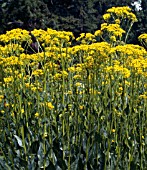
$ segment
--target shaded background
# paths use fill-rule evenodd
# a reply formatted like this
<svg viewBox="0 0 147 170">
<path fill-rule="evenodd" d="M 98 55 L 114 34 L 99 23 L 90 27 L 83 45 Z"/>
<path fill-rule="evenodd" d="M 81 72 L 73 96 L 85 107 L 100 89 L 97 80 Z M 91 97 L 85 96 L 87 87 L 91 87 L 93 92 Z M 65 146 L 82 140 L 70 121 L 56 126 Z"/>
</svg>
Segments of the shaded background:
<svg viewBox="0 0 147 170">
<path fill-rule="evenodd" d="M 133 25 L 132 31 L 128 39 L 128 43 L 139 44 L 137 37 L 141 34 L 147 32 L 147 0 L 137 0 L 139 1 L 133 0 L 96 0 L 0 0 L 0 33 L 4 33 L 8 30 L 16 28 L 21 28 L 29 30 L 33 30 L 35 28 L 39 29 L 43 29 L 50 28 L 58 30 L 72 31 L 76 37 L 82 32 L 87 32 L 94 33 L 95 30 L 99 29 L 101 24 L 103 21 L 102 16 L 108 8 L 115 6 L 129 6 L 137 16 L 138 22 Z M 137 9 L 134 3 L 138 2 Z"/>
</svg>

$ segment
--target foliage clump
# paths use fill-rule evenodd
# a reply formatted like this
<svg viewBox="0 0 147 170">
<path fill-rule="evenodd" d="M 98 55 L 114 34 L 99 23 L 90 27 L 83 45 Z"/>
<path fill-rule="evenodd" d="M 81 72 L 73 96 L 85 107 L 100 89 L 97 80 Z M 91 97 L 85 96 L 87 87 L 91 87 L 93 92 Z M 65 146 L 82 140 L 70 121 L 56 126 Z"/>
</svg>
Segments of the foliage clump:
<svg viewBox="0 0 147 170">
<path fill-rule="evenodd" d="M 101 25 L 101 29 L 94 32 L 94 34 L 88 33 L 83 33 L 76 39 L 72 32 L 54 30 L 49 28 L 46 31 L 41 29 L 35 29 L 31 32 L 20 29 L 14 29 L 3 34 L 0 37 L 1 44 L 0 49 L 0 124 L 1 128 L 0 135 L 0 169 L 69 169 L 73 170 L 78 169 L 142 169 L 146 169 L 146 155 L 145 151 L 146 137 L 147 90 L 147 52 L 142 46 L 126 43 L 132 24 L 138 20 L 128 7 L 116 7 L 108 10 L 106 14 L 103 16 L 106 22 Z M 146 34 L 142 34 L 139 39 L 142 43 L 146 43 Z M 131 24 L 125 29 L 123 23 L 124 21 Z M 37 51 L 33 49 L 32 43 L 36 43 Z M 28 54 L 29 47 L 33 52 Z"/>
</svg>

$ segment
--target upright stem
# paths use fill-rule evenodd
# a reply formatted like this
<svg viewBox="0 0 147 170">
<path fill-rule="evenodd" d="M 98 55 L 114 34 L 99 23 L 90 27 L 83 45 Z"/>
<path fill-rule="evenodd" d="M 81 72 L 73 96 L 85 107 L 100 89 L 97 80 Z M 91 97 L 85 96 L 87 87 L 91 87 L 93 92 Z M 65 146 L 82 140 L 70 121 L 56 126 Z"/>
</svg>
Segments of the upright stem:
<svg viewBox="0 0 147 170">
<path fill-rule="evenodd" d="M 131 24 L 126 35 L 125 39 L 125 43 L 126 43 L 128 36 L 134 23 L 135 22 L 131 22 Z"/>
</svg>

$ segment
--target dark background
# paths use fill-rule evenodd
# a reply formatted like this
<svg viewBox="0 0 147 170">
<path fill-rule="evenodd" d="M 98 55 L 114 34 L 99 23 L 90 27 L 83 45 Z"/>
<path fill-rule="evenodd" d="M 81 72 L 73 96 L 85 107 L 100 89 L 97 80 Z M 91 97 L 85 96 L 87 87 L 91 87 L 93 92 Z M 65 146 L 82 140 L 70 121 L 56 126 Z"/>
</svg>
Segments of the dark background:
<svg viewBox="0 0 147 170">
<path fill-rule="evenodd" d="M 50 28 L 58 30 L 72 31 L 76 37 L 82 32 L 87 32 L 94 33 L 95 30 L 99 29 L 101 24 L 103 21 L 102 15 L 105 14 L 107 9 L 116 6 L 129 6 L 132 10 L 132 12 L 136 14 L 139 21 L 133 25 L 132 31 L 128 39 L 128 43 L 139 44 L 137 37 L 141 34 L 147 32 L 147 0 L 141 0 L 141 10 L 137 11 L 132 3 L 136 1 L 134 0 L 76 0 L 0 0 L 0 34 L 4 33 L 9 30 L 16 28 L 21 28 L 29 30 L 33 30 L 34 28 L 39 29 L 43 29 Z"/>
</svg>

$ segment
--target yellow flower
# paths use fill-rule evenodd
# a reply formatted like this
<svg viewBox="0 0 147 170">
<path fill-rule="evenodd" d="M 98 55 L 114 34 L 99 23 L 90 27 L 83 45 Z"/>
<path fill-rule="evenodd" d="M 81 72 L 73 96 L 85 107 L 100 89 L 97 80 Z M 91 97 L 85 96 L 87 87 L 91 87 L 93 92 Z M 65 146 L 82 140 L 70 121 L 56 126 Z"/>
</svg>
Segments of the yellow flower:
<svg viewBox="0 0 147 170">
<path fill-rule="evenodd" d="M 70 90 L 67 92 L 70 96 L 72 93 L 72 91 Z"/>
<path fill-rule="evenodd" d="M 75 73 L 75 67 L 69 67 L 68 70 L 69 71 L 73 73 L 74 71 Z"/>
<path fill-rule="evenodd" d="M 142 136 L 142 139 L 144 139 L 144 136 Z"/>
<path fill-rule="evenodd" d="M 81 110 L 85 107 L 82 105 L 80 105 L 79 108 Z"/>
<path fill-rule="evenodd" d="M 81 87 L 82 85 L 82 83 L 78 82 L 74 85 L 77 87 Z"/>
<path fill-rule="evenodd" d="M 125 80 L 125 84 L 128 86 L 130 86 L 130 82 L 129 82 Z"/>
<path fill-rule="evenodd" d="M 37 89 L 38 88 L 34 86 L 30 88 L 32 89 L 31 90 L 35 92 Z"/>
<path fill-rule="evenodd" d="M 10 104 L 8 103 L 4 103 L 5 108 L 6 107 L 9 107 Z"/>
<path fill-rule="evenodd" d="M 110 13 L 107 13 L 103 15 L 103 19 L 106 21 L 108 21 L 109 20 L 111 16 Z"/>
<path fill-rule="evenodd" d="M 103 23 L 102 25 L 101 23 L 101 30 L 103 30 L 107 28 L 108 24 L 107 23 Z"/>
<path fill-rule="evenodd" d="M 38 116 L 39 118 L 39 113 L 37 111 L 35 114 L 36 119 Z"/>
<path fill-rule="evenodd" d="M 121 22 L 118 18 L 117 20 L 116 18 L 115 23 L 120 25 Z"/>
<path fill-rule="evenodd" d="M 61 71 L 62 75 L 66 77 L 68 76 L 68 73 L 65 71 Z"/>
<path fill-rule="evenodd" d="M 141 42 L 146 44 L 147 46 L 147 33 L 143 33 L 145 34 L 141 34 L 138 38 L 140 42 L 141 40 Z"/>
<path fill-rule="evenodd" d="M 101 36 L 102 35 L 102 31 L 100 30 L 96 30 L 98 31 L 95 31 L 94 35 L 97 36 Z"/>
<path fill-rule="evenodd" d="M 38 69 L 34 71 L 33 70 L 32 75 L 38 76 L 43 75 L 43 70 L 42 69 Z"/>
<path fill-rule="evenodd" d="M 81 75 L 76 75 L 72 78 L 75 79 L 81 79 Z"/>
<path fill-rule="evenodd" d="M 147 95 L 143 94 L 138 97 L 140 98 L 147 99 Z"/>
<path fill-rule="evenodd" d="M 33 103 L 30 102 L 28 102 L 28 106 L 29 106 Z"/>
<path fill-rule="evenodd" d="M 105 29 L 106 30 L 115 36 L 120 36 L 121 37 L 124 32 L 125 34 L 125 30 L 122 29 L 119 24 L 109 24 L 109 25 L 103 28 L 100 29 L 103 30 Z"/>
<path fill-rule="evenodd" d="M 115 36 L 111 36 L 110 39 L 112 42 L 116 42 L 116 37 Z"/>
<path fill-rule="evenodd" d="M 8 76 L 10 77 L 4 78 L 4 82 L 7 84 L 14 81 L 13 77 L 12 76 Z"/>
<path fill-rule="evenodd" d="M 87 40 L 92 40 L 94 37 L 94 35 L 90 33 L 86 33 L 85 37 L 86 36 L 85 38 L 89 39 Z"/>
<path fill-rule="evenodd" d="M 97 91 L 97 94 L 101 94 L 101 92 L 99 91 Z"/>
<path fill-rule="evenodd" d="M 114 134 L 116 130 L 114 129 L 112 129 L 112 131 Z"/>
<path fill-rule="evenodd" d="M 131 73 L 129 72 L 131 71 L 126 68 L 123 68 L 123 72 L 122 70 L 124 77 L 125 78 L 129 78 Z"/>
<path fill-rule="evenodd" d="M 0 95 L 0 102 L 1 102 L 3 98 L 4 100 L 4 95 Z"/>
<path fill-rule="evenodd" d="M 54 76 L 54 79 L 59 79 L 63 76 L 59 73 L 56 73 Z"/>
<path fill-rule="evenodd" d="M 137 20 L 136 16 L 134 16 L 136 15 L 131 12 L 131 8 L 127 7 L 129 6 L 125 6 L 123 7 L 113 7 L 107 10 L 108 13 L 114 14 L 119 18 L 128 18 L 128 19 L 133 21 L 134 22 L 138 21 Z"/>
<path fill-rule="evenodd" d="M 76 67 L 76 72 L 80 73 L 81 72 L 83 71 L 82 66 L 81 64 L 80 66 Z"/>
<path fill-rule="evenodd" d="M 21 109 L 21 113 L 24 113 L 24 109 Z"/>
<path fill-rule="evenodd" d="M 86 44 L 90 42 L 95 42 L 95 38 L 94 40 L 95 36 L 93 34 L 89 33 L 82 33 L 81 32 L 80 37 L 77 38 L 76 41 L 81 41 L 82 44 Z"/>
<path fill-rule="evenodd" d="M 51 102 L 46 102 L 46 105 L 51 111 L 54 107 Z"/>
<path fill-rule="evenodd" d="M 25 83 L 25 85 L 27 88 L 30 87 L 30 83 Z"/>
<path fill-rule="evenodd" d="M 1 110 L 2 115 L 4 113 L 6 112 L 3 110 Z"/>
<path fill-rule="evenodd" d="M 123 91 L 123 88 L 121 87 L 118 88 L 120 89 L 118 90 Z"/>
</svg>

